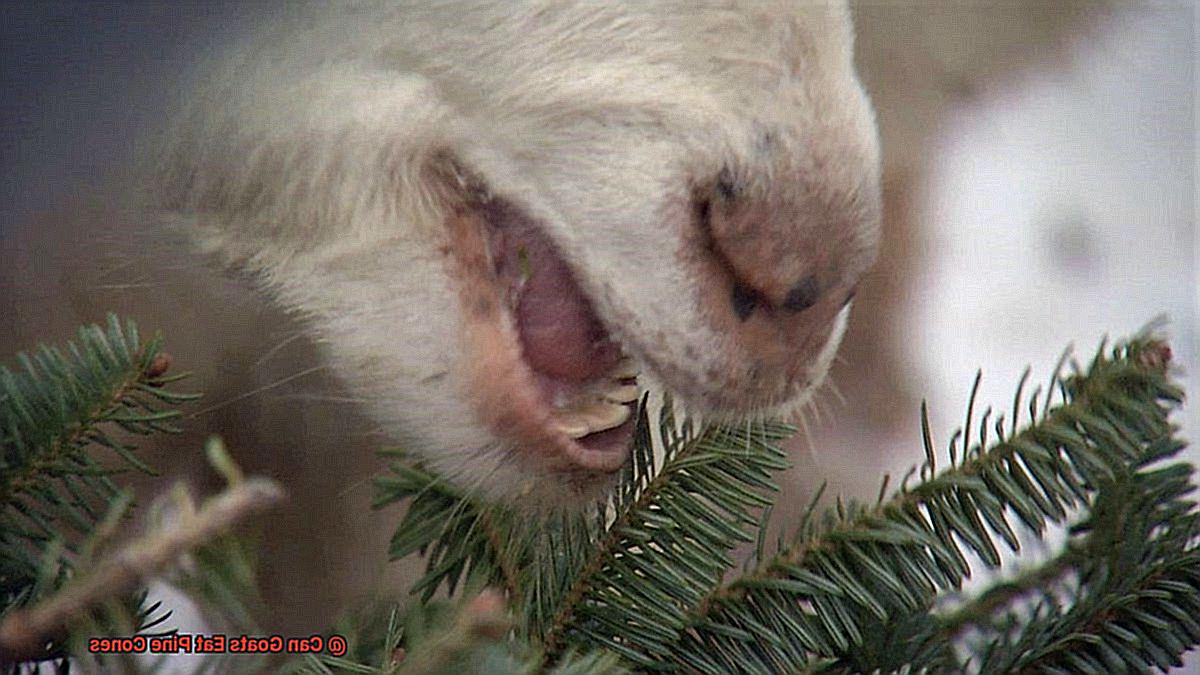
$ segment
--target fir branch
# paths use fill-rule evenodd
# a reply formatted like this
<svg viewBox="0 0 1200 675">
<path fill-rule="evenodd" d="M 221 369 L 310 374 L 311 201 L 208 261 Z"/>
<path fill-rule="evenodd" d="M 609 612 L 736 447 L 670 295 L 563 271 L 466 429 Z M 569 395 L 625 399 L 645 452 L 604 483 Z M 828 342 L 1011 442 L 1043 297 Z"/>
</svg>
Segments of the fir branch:
<svg viewBox="0 0 1200 675">
<path fill-rule="evenodd" d="M 637 412 L 633 459 L 607 507 L 594 514 L 563 514 L 535 519 L 519 528 L 513 512 L 495 507 L 483 509 L 419 467 L 395 462 L 390 473 L 376 481 L 380 493 L 376 507 L 411 497 L 409 510 L 392 539 L 392 558 L 428 550 L 427 574 L 413 586 L 427 601 L 442 581 L 452 590 L 466 568 L 477 567 L 515 592 L 509 596 L 521 611 L 520 633 L 542 649 L 548 664 L 570 650 L 585 652 L 611 648 L 635 663 L 652 664 L 679 635 L 660 626 L 683 627 L 682 618 L 690 603 L 717 584 L 731 561 L 726 554 L 738 543 L 752 541 L 748 533 L 759 521 L 750 511 L 769 504 L 756 490 L 774 488 L 770 475 L 788 466 L 775 442 L 791 435 L 792 428 L 779 425 L 714 426 L 697 435 L 689 424 L 676 425 L 668 399 L 657 431 L 664 451 L 662 471 L 657 471 L 645 399 Z M 508 542 L 489 535 L 500 522 Z M 503 569 L 520 570 L 515 579 Z"/>
<path fill-rule="evenodd" d="M 940 637 L 953 639 L 972 629 L 992 626 L 998 622 L 997 616 L 1011 611 L 1012 607 L 1029 598 L 1045 596 L 1047 590 L 1062 585 L 1073 575 L 1090 551 L 1079 542 L 1067 542 L 1059 554 L 1037 566 L 1023 571 L 1011 579 L 1001 581 L 988 588 L 977 597 L 940 619 Z"/>
<path fill-rule="evenodd" d="M 850 505 L 801 532 L 797 542 L 698 604 L 684 639 L 672 653 L 684 667 L 710 673 L 732 668 L 762 673 L 810 666 L 816 658 L 833 660 L 853 672 L 893 668 L 920 658 L 931 664 L 947 663 L 946 646 L 915 639 L 929 630 L 928 614 L 939 592 L 958 588 L 970 570 L 963 551 L 969 550 L 992 568 L 1000 563 L 994 537 L 1016 550 L 1019 544 L 1007 518 L 1009 512 L 1038 534 L 1048 522 L 1063 522 L 1070 507 L 1088 506 L 1102 484 L 1146 457 L 1157 454 L 1156 447 L 1170 438 L 1171 428 L 1165 417 L 1183 395 L 1166 377 L 1161 342 L 1143 337 L 1115 350 L 1111 359 L 1099 354 L 1088 371 L 1060 381 L 1067 400 L 1038 417 L 1031 397 L 1031 425 L 986 450 L 974 445 L 955 465 L 933 478 L 934 452 L 926 432 L 927 481 L 872 508 Z"/>
<path fill-rule="evenodd" d="M 283 492 L 274 482 L 264 479 L 249 479 L 208 500 L 198 511 L 193 511 L 187 502 L 180 502 L 178 521 L 169 528 L 162 528 L 131 543 L 96 565 L 85 574 L 74 580 L 51 598 L 31 608 L 12 612 L 0 625 L 0 661 L 16 661 L 41 657 L 47 636 L 57 635 L 92 608 L 145 582 L 181 555 L 198 547 L 247 517 L 280 502 Z"/>
<path fill-rule="evenodd" d="M 754 541 L 749 533 L 759 522 L 752 512 L 771 503 L 756 490 L 776 490 L 770 476 L 788 465 L 776 442 L 791 435 L 792 428 L 768 423 L 749 423 L 739 426 L 713 425 L 696 435 L 687 423 L 678 432 L 667 400 L 659 431 L 664 450 L 661 470 L 656 472 L 646 424 L 635 443 L 633 467 L 613 497 L 615 516 L 561 602 L 544 638 L 544 649 L 552 656 L 564 643 L 585 649 L 609 649 L 640 667 L 651 668 L 668 658 L 685 625 L 686 612 L 717 584 L 732 561 L 727 554 L 738 544 Z"/>
<path fill-rule="evenodd" d="M 96 445 L 108 448 L 127 466 L 149 474 L 154 472 L 133 454 L 133 447 L 117 439 L 109 430 L 115 427 L 134 434 L 177 431 L 170 423 L 180 412 L 162 408 L 190 400 L 196 396 L 169 391 L 164 385 L 182 377 L 165 375 L 171 360 L 161 349 L 161 336 L 141 344 L 135 324 L 128 322 L 123 328 L 115 316 L 109 314 L 107 330 L 91 325 L 80 330 L 77 342 L 68 343 L 65 351 L 41 345 L 32 357 L 23 353 L 16 356 L 23 369 L 18 374 L 0 366 L 0 556 L 6 569 L 24 569 L 26 577 L 41 562 L 36 558 L 48 542 L 61 534 L 60 525 L 78 535 L 85 535 L 120 492 L 108 478 L 115 470 L 104 468 L 89 452 Z M 31 547 L 23 551 L 17 541 L 25 540 Z M 74 550 L 73 540 L 67 538 L 67 551 Z"/>
<path fill-rule="evenodd" d="M 979 668 L 981 673 L 1069 671 L 1144 671 L 1182 666 L 1180 654 L 1200 640 L 1200 626 L 1194 618 L 1200 610 L 1200 515 L 1187 497 L 1194 489 L 1191 466 L 1179 463 L 1159 467 L 1159 461 L 1173 456 L 1183 448 L 1182 442 L 1169 438 L 1151 447 L 1133 470 L 1100 487 L 1090 517 L 1074 528 L 1076 540 L 1066 549 L 1074 563 L 1074 574 L 1061 592 L 1051 593 L 1055 585 L 1029 586 L 1027 592 L 1038 591 L 1043 599 L 1028 618 L 1011 609 L 999 619 L 986 620 L 986 613 L 967 607 L 962 612 L 983 632 L 977 640 L 988 639 Z M 942 629 L 961 629 L 967 622 L 946 623 Z M 996 604 L 994 599 L 984 596 L 985 609 Z M 997 626 L 1020 627 L 1019 635 L 1008 628 L 998 631 Z"/>
<path fill-rule="evenodd" d="M 451 672 L 451 668 L 482 641 L 496 642 L 501 640 L 511 626 L 511 620 L 507 615 L 504 598 L 495 592 L 485 591 L 472 599 L 464 605 L 452 623 L 438 631 L 436 635 L 419 642 L 419 648 L 406 650 L 399 673 L 428 673 Z"/>
<path fill-rule="evenodd" d="M 529 524 L 500 507 L 482 507 L 449 489 L 430 473 L 397 464 L 381 483 L 381 504 L 410 496 L 414 502 L 393 541 L 393 555 L 431 551 L 428 572 L 418 585 L 426 600 L 443 580 L 452 591 L 471 568 L 506 587 L 519 616 L 514 637 L 550 658 L 571 649 L 613 653 L 639 668 L 716 672 L 964 671 L 955 649 L 963 634 L 993 632 L 992 646 L 979 647 L 972 668 L 1084 671 L 1100 663 L 1142 667 L 1167 664 L 1196 641 L 1200 623 L 1185 619 L 1198 607 L 1195 506 L 1181 497 L 1191 490 L 1190 469 L 1158 465 L 1181 447 L 1167 416 L 1183 395 L 1165 374 L 1171 357 L 1164 343 L 1143 334 L 1063 379 L 1057 370 L 1043 396 L 1040 386 L 1025 398 L 1023 376 L 1007 432 L 1003 416 L 994 419 L 995 441 L 989 444 L 991 409 L 981 415 L 978 434 L 958 432 L 949 443 L 949 466 L 939 474 L 926 412 L 922 412 L 926 459 L 919 484 L 909 489 L 907 477 L 889 498 L 885 486 L 873 506 L 841 502 L 816 519 L 808 512 L 793 541 L 768 558 L 761 553 L 764 521 L 753 514 L 770 503 L 759 491 L 773 489 L 771 475 L 786 465 L 775 443 L 791 433 L 781 425 L 710 426 L 696 434 L 689 423 L 676 424 L 668 402 L 660 417 L 661 470 L 657 466 L 644 399 L 639 409 L 632 459 L 606 507 L 595 513 L 560 514 Z M 1080 510 L 1088 514 L 1062 555 L 942 616 L 934 610 L 941 595 L 960 588 L 975 555 L 987 568 L 1000 565 L 1000 545 L 1019 550 L 1013 518 L 1040 537 L 1048 523 L 1063 523 Z M 721 587 L 733 545 L 758 540 L 757 566 Z M 1125 567 L 1099 566 L 1112 536 L 1123 537 Z M 1143 523 L 1141 536 L 1128 537 L 1128 519 L 1158 513 L 1161 518 Z M 1044 601 L 1031 615 L 1017 610 L 1032 595 Z M 965 418 L 968 431 L 975 423 L 974 393 Z M 1139 654 L 1130 641 L 1148 645 L 1141 661 L 1121 651 Z M 1029 425 L 1017 430 L 1021 408 L 1029 410 Z M 1076 643 L 1095 646 L 1086 654 Z"/>
<path fill-rule="evenodd" d="M 476 591 L 472 584 L 456 602 L 439 601 L 410 608 L 404 621 L 399 621 L 397 607 L 390 606 L 383 635 L 367 636 L 345 657 L 309 654 L 287 666 L 283 672 L 311 675 L 331 675 L 335 673 L 355 673 L 363 675 L 405 675 L 409 674 L 498 675 L 623 675 L 628 672 L 612 654 L 567 652 L 552 666 L 543 666 L 543 654 L 531 645 L 510 639 L 515 622 L 505 598 L 496 590 Z"/>
<path fill-rule="evenodd" d="M 452 595 L 464 576 L 476 569 L 487 570 L 486 583 L 502 586 L 510 597 L 517 597 L 519 590 L 517 564 L 522 555 L 519 537 L 513 536 L 514 522 L 510 513 L 496 506 L 479 504 L 416 463 L 407 463 L 408 456 L 401 450 L 388 450 L 380 454 L 394 459 L 390 466 L 391 472 L 375 479 L 377 495 L 372 507 L 378 509 L 406 499 L 410 500 L 409 508 L 394 534 L 389 547 L 389 557 L 394 560 L 417 552 L 426 557 L 426 573 L 411 587 L 411 593 L 421 595 L 422 602 L 428 602 L 443 583 Z"/>
<path fill-rule="evenodd" d="M 133 499 L 109 478 L 126 468 L 153 473 L 134 453 L 134 447 L 123 440 L 126 436 L 178 431 L 171 423 L 180 413 L 170 408 L 197 397 L 172 391 L 167 385 L 187 375 L 168 375 L 172 359 L 162 350 L 161 335 L 143 343 L 133 322 L 122 323 L 109 314 L 106 327 L 88 326 L 80 329 L 77 339 L 61 349 L 42 345 L 31 354 L 17 354 L 18 371 L 0 367 L 0 616 L 41 599 L 71 579 L 78 565 L 86 566 L 128 511 Z M 121 611 L 136 621 L 153 621 L 144 607 L 134 604 Z M 99 448 L 106 448 L 117 462 L 101 462 Z M 63 645 L 57 645 L 43 656 L 61 658 Z"/>
</svg>

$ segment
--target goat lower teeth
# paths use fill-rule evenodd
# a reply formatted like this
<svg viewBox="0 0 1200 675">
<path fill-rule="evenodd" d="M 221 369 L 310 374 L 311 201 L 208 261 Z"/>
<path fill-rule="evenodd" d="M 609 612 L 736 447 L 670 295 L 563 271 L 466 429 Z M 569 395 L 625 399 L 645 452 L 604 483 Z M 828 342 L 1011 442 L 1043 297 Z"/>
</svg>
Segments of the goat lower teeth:
<svg viewBox="0 0 1200 675">
<path fill-rule="evenodd" d="M 637 366 L 631 359 L 626 358 L 619 363 L 611 376 L 617 379 L 627 379 L 637 377 L 639 373 Z"/>
<path fill-rule="evenodd" d="M 568 410 L 555 411 L 553 415 L 553 426 L 572 439 L 579 439 L 589 434 L 616 428 L 628 420 L 631 414 L 629 406 L 605 402 L 594 402 L 584 404 Z"/>
<path fill-rule="evenodd" d="M 577 439 L 587 435 L 590 431 L 589 423 L 581 415 L 574 413 L 560 412 L 556 412 L 553 417 L 553 422 L 556 429 L 573 439 Z"/>
<path fill-rule="evenodd" d="M 630 417 L 631 412 L 628 406 L 604 402 L 585 404 L 579 411 L 587 421 L 592 433 L 618 427 Z"/>
<path fill-rule="evenodd" d="M 607 391 L 603 394 L 603 398 L 607 401 L 615 403 L 629 403 L 637 400 L 639 394 L 637 385 L 619 385 Z"/>
</svg>

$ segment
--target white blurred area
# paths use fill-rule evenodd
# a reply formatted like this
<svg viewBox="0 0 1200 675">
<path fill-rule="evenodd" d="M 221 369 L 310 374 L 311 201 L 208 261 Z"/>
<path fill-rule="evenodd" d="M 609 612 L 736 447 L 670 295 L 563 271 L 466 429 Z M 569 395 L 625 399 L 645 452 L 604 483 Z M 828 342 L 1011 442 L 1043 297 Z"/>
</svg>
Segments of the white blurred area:
<svg viewBox="0 0 1200 675">
<path fill-rule="evenodd" d="M 1195 6 L 1176 4 L 1122 9 L 1070 46 L 1060 61 L 983 88 L 948 114 L 932 145 L 913 208 L 915 251 L 921 258 L 909 283 L 911 306 L 896 327 L 896 358 L 911 389 L 928 398 L 935 440 L 942 449 L 951 430 L 960 427 L 976 368 L 984 369 L 974 420 L 988 407 L 1011 417 L 1012 395 L 1027 364 L 1034 368 L 1025 393 L 1040 385 L 1045 393 L 1051 369 L 1066 344 L 1074 343 L 1076 358 L 1085 365 L 1104 336 L 1116 339 L 1135 333 L 1155 318 L 1165 315 L 1176 366 L 1193 400 L 1200 380 L 1196 190 L 1197 164 Z M 913 425 L 895 435 L 904 451 L 885 458 L 894 477 L 916 461 Z M 1190 441 L 1200 438 L 1199 407 L 1190 400 L 1175 418 Z M 1179 673 L 1200 673 L 1200 660 L 1194 652 Z M 1200 449 L 1192 445 L 1185 458 L 1200 462 Z"/>
<path fill-rule="evenodd" d="M 913 387 L 930 399 L 932 428 L 946 432 L 960 425 L 976 368 L 984 370 L 977 412 L 990 405 L 1010 416 L 1012 394 L 1027 363 L 1035 368 L 1029 387 L 1044 385 L 1063 347 L 1072 342 L 1085 365 L 1104 335 L 1116 338 L 1132 334 L 1158 315 L 1166 315 L 1176 365 L 1185 373 L 1185 387 L 1195 396 L 1200 361 L 1197 357 L 1196 156 L 1194 7 L 1177 5 L 1122 10 L 1068 50 L 1061 62 L 984 90 L 950 116 L 932 149 L 932 159 L 915 211 L 922 262 L 913 283 L 911 312 L 898 328 L 901 354 Z M 1190 402 L 1177 418 L 1190 439 L 1198 438 L 1197 406 Z"/>
</svg>

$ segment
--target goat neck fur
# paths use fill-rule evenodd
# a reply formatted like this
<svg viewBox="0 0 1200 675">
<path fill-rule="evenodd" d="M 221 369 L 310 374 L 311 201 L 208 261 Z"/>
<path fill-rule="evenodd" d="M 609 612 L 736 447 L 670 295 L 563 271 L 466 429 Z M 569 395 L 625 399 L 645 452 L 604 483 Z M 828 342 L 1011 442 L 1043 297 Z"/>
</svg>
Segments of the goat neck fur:
<svg viewBox="0 0 1200 675">
<path fill-rule="evenodd" d="M 583 392 L 623 354 L 700 414 L 723 417 L 792 413 L 822 381 L 839 341 L 855 286 L 876 255 L 879 228 L 878 147 L 872 111 L 853 70 L 850 16 L 844 5 L 779 2 L 546 2 L 370 2 L 291 12 L 210 68 L 184 102 L 154 168 L 153 199 L 165 222 L 188 232 L 199 248 L 234 267 L 253 272 L 284 306 L 305 316 L 332 364 L 390 434 L 459 484 L 496 498 L 567 499 L 594 493 L 627 458 L 620 433 L 592 434 L 597 443 L 565 434 L 556 391 Z M 531 252 L 533 273 L 512 270 Z M 576 343 L 583 331 L 595 344 Z"/>
</svg>

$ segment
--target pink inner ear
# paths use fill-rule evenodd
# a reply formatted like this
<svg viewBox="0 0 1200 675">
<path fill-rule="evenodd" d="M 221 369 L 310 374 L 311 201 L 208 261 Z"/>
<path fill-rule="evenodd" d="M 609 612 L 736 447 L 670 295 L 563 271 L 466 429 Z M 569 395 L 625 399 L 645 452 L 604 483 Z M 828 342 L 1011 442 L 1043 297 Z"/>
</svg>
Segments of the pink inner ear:
<svg viewBox="0 0 1200 675">
<path fill-rule="evenodd" d="M 515 316 L 526 362 L 539 374 L 558 379 L 580 382 L 598 378 L 612 371 L 621 357 L 621 349 L 611 339 L 568 267 L 545 235 L 522 218 L 505 221 L 494 243 L 498 245 L 493 252 L 501 278 L 515 294 Z"/>
</svg>

